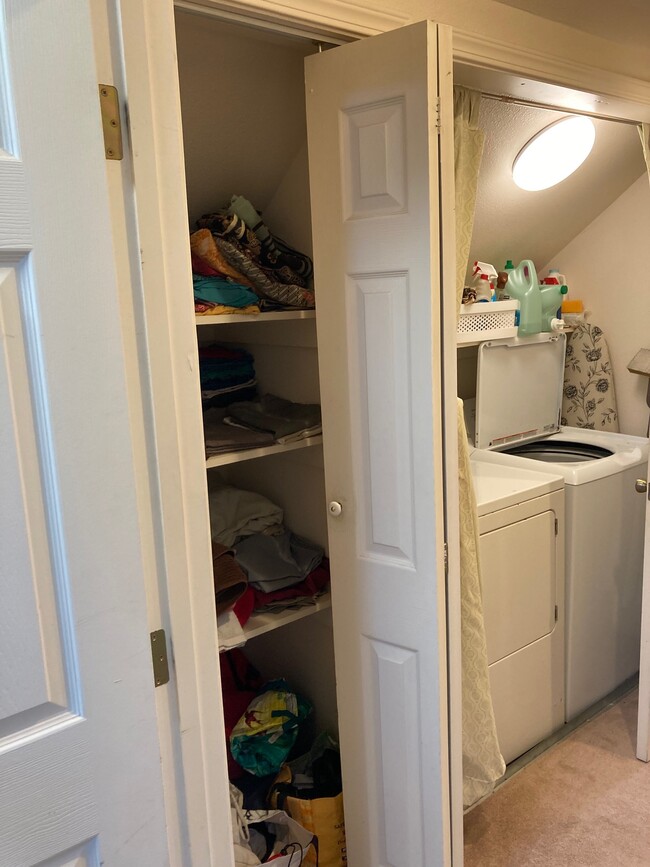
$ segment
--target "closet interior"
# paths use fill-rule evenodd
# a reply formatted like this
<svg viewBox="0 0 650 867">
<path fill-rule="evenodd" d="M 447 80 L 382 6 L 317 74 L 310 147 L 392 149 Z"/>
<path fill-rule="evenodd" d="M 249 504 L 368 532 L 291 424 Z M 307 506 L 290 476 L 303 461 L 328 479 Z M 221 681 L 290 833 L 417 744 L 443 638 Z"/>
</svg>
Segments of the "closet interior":
<svg viewBox="0 0 650 867">
<path fill-rule="evenodd" d="M 303 60 L 319 48 L 307 40 L 227 22 L 217 17 L 177 9 L 176 29 L 190 234 L 196 231 L 200 217 L 227 209 L 233 196 L 243 196 L 251 203 L 274 236 L 308 258 L 312 253 Z M 234 405 L 272 395 L 297 404 L 320 405 L 316 311 L 313 304 L 284 307 L 264 302 L 260 311 L 197 311 L 196 328 L 201 370 L 204 420 L 216 411 L 228 416 Z M 258 684 L 283 678 L 287 690 L 310 703 L 312 711 L 299 727 L 298 738 L 286 760 L 308 751 L 319 733 L 338 738 L 331 607 L 329 587 L 282 610 L 249 610 L 260 603 L 251 574 L 247 594 L 255 587 L 256 595 L 243 616 L 232 611 L 220 614 L 218 631 L 223 673 L 226 656 L 243 653 L 258 672 Z M 215 491 L 228 487 L 262 496 L 282 510 L 281 528 L 323 550 L 318 569 L 329 569 L 322 435 L 319 430 L 309 435 L 270 442 L 233 451 L 221 450 L 206 458 L 206 481 L 210 500 L 213 543 L 217 540 Z M 202 355 L 215 349 L 248 353 L 256 382 L 251 388 L 218 391 L 216 403 L 207 399 Z M 239 556 L 240 542 L 279 532 L 278 526 L 255 533 L 241 523 L 242 536 L 218 539 Z M 286 588 L 287 582 L 274 582 L 275 572 L 264 588 Z M 306 286 L 317 294 L 323 290 L 306 279 Z M 225 522 L 236 522 L 236 505 Z M 226 708 L 227 733 L 233 722 Z M 285 546 L 280 556 L 291 556 Z"/>
</svg>

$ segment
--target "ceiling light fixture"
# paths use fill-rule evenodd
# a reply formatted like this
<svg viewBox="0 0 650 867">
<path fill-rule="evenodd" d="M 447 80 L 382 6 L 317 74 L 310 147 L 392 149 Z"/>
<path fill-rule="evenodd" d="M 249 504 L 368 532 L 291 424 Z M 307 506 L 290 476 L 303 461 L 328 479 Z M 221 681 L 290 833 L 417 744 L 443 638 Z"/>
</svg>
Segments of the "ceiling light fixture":
<svg viewBox="0 0 650 867">
<path fill-rule="evenodd" d="M 595 140 L 595 128 L 591 119 L 583 116 L 574 116 L 559 120 L 539 132 L 524 146 L 514 161 L 512 172 L 515 183 L 521 188 L 528 191 L 538 191 L 555 185 L 567 178 L 583 163 L 591 151 Z"/>
</svg>

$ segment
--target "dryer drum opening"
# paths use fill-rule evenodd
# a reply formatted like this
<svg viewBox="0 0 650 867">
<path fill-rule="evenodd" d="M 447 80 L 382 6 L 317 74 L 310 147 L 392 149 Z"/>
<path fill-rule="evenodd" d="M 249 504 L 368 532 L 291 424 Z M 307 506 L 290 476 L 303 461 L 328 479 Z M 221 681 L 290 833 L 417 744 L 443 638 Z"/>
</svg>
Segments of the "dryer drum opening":
<svg viewBox="0 0 650 867">
<path fill-rule="evenodd" d="M 612 456 L 614 452 L 603 447 L 579 442 L 546 440 L 525 443 L 506 449 L 505 453 L 523 456 L 536 460 L 550 462 L 583 462 L 601 459 Z"/>
</svg>

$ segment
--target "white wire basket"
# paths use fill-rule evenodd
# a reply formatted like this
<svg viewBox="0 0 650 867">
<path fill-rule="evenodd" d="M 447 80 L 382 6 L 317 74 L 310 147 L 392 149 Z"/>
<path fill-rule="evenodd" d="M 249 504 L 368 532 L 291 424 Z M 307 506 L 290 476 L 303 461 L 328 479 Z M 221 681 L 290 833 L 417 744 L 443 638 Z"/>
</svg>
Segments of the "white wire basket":
<svg viewBox="0 0 650 867">
<path fill-rule="evenodd" d="M 515 323 L 516 312 L 519 308 L 519 302 L 515 300 L 467 304 L 462 306 L 457 326 L 457 341 L 459 345 L 517 336 L 518 327 Z"/>
</svg>

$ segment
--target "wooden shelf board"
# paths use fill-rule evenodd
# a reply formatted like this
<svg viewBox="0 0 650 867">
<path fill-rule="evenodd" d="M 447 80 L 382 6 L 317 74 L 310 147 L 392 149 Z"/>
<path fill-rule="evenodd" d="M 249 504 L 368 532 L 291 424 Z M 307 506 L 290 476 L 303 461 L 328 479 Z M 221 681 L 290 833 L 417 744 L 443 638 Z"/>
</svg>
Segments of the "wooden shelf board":
<svg viewBox="0 0 650 867">
<path fill-rule="evenodd" d="M 247 641 L 284 626 L 327 609 L 331 608 L 331 595 L 329 591 L 319 598 L 316 603 L 295 609 L 291 609 L 278 613 L 262 613 L 252 615 L 244 627 L 243 631 Z M 229 648 L 220 647 L 220 652 L 223 652 Z"/>
<path fill-rule="evenodd" d="M 216 455 L 211 457 L 206 460 L 206 468 L 209 469 L 232 464 L 265 456 L 289 452 L 310 447 L 322 445 L 323 440 L 322 435 L 318 435 L 294 442 L 285 444 L 275 444 L 267 446 L 232 452 Z"/>
<path fill-rule="evenodd" d="M 195 317 L 197 326 L 216 325 L 220 325 L 234 323 L 260 323 L 293 320 L 315 319 L 315 310 L 311 310 L 294 310 L 263 312 L 258 314 L 236 314 L 216 315 L 212 316 L 208 315 L 200 315 Z"/>
</svg>

